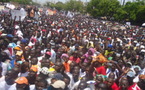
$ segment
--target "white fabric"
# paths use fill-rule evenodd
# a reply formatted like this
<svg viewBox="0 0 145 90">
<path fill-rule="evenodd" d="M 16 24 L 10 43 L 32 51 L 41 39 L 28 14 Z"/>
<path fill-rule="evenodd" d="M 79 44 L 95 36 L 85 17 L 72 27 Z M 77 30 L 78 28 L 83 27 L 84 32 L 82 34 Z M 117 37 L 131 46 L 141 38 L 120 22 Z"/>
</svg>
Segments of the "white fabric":
<svg viewBox="0 0 145 90">
<path fill-rule="evenodd" d="M 30 90 L 36 90 L 35 87 L 35 85 L 31 85 L 29 86 Z"/>
<path fill-rule="evenodd" d="M 2 67 L 2 75 L 5 76 L 7 72 L 8 68 L 8 65 L 5 63 L 1 62 L 0 66 Z"/>
<path fill-rule="evenodd" d="M 7 81 L 4 81 L 0 82 L 0 90 L 16 90 L 16 84 L 14 83 L 13 85 L 9 85 L 5 82 Z"/>
</svg>

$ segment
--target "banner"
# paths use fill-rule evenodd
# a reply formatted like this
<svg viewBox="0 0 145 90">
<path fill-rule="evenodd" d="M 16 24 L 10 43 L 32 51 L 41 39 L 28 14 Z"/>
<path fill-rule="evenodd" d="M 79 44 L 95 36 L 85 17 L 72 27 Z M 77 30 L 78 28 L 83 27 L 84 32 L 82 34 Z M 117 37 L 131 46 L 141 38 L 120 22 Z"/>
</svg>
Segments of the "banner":
<svg viewBox="0 0 145 90">
<path fill-rule="evenodd" d="M 5 9 L 1 11 L 3 12 L 1 13 L 5 14 L 9 14 L 10 13 L 10 9 Z"/>
<path fill-rule="evenodd" d="M 22 22 L 27 15 L 26 11 L 24 10 L 11 10 L 12 19 L 14 19 L 16 15 L 16 21 L 19 21 L 19 17 L 21 16 L 21 20 Z"/>
<path fill-rule="evenodd" d="M 56 13 L 55 9 L 54 11 L 49 9 L 46 11 L 46 15 L 52 15 L 56 14 Z"/>
<path fill-rule="evenodd" d="M 0 5 L 0 11 L 4 10 L 4 6 L 2 5 Z"/>
</svg>

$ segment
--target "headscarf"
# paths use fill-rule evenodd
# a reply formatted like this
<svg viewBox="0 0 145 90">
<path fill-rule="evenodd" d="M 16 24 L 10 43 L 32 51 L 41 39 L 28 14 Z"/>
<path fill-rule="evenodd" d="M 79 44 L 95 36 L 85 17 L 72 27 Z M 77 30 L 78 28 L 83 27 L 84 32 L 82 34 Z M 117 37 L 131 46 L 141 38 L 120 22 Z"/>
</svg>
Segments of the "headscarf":
<svg viewBox="0 0 145 90">
<path fill-rule="evenodd" d="M 68 54 L 62 54 L 61 57 L 62 60 L 62 57 L 67 57 L 68 58 L 69 57 Z"/>
<path fill-rule="evenodd" d="M 87 58 L 91 56 L 92 58 L 93 54 L 94 56 L 95 50 L 94 48 L 90 48 L 86 54 L 83 56 L 86 57 L 85 60 L 86 63 L 88 60 Z M 92 53 L 92 55 L 89 55 L 88 52 L 91 51 Z"/>
</svg>

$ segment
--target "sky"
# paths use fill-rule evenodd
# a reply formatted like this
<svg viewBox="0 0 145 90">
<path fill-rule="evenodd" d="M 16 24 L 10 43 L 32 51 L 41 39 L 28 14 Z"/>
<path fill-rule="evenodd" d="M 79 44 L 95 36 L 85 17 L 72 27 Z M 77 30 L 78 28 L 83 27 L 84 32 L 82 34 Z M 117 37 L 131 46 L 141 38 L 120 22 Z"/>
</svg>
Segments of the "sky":
<svg viewBox="0 0 145 90">
<path fill-rule="evenodd" d="M 52 2 L 56 2 L 61 1 L 62 2 L 66 2 L 68 0 L 32 0 L 42 4 L 44 4 L 49 1 Z M 86 2 L 87 1 L 87 2 L 91 0 L 81 0 L 81 1 Z M 129 1 L 133 1 L 131 0 L 126 0 L 126 2 Z M 118 1 L 122 1 L 124 0 L 120 0 Z"/>
</svg>

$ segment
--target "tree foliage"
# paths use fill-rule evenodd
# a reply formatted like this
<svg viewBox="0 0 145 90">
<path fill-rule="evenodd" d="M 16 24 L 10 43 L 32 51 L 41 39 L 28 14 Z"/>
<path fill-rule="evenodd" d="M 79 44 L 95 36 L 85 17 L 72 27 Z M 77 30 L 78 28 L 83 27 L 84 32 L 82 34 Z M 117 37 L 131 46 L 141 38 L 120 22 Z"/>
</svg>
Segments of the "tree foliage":
<svg viewBox="0 0 145 90">
<path fill-rule="evenodd" d="M 103 16 L 114 17 L 116 21 L 117 20 L 120 21 L 124 20 L 128 20 L 132 22 L 139 23 L 145 22 L 145 0 L 137 0 L 134 2 L 128 2 L 124 4 L 126 5 L 121 5 L 118 0 L 91 0 L 88 4 L 87 8 L 87 12 L 94 17 L 99 17 Z"/>
<path fill-rule="evenodd" d="M 64 3 L 60 2 L 60 1 L 56 3 L 50 3 L 52 2 L 47 3 L 47 7 L 48 6 L 52 8 L 56 8 L 54 9 L 61 10 L 72 11 L 76 11 L 83 12 L 85 6 L 84 5 L 82 1 L 74 0 L 70 0 Z"/>
</svg>

